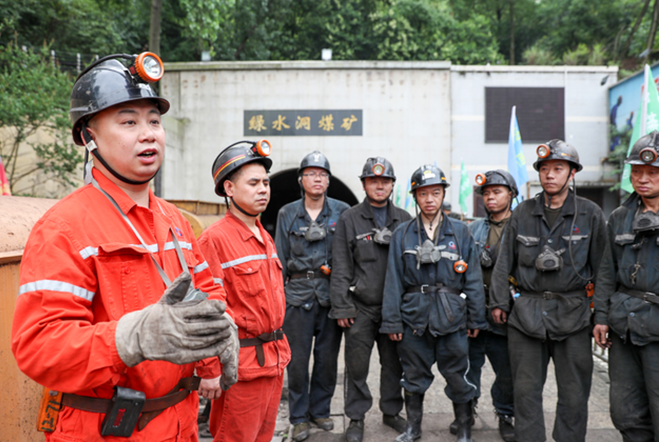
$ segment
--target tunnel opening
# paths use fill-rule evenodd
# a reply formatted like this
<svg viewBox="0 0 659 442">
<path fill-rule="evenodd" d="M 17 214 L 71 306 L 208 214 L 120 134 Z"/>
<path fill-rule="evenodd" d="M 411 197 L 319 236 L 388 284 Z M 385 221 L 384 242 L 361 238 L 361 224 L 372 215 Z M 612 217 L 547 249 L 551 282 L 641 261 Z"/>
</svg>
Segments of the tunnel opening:
<svg viewBox="0 0 659 442">
<path fill-rule="evenodd" d="M 297 169 L 288 169 L 275 173 L 270 177 L 271 189 L 271 197 L 266 211 L 261 214 L 261 222 L 270 235 L 274 238 L 276 230 L 277 216 L 281 207 L 288 203 L 295 201 L 301 197 L 300 188 L 298 181 Z M 330 183 L 327 193 L 329 197 L 345 202 L 351 206 L 358 204 L 358 200 L 352 192 L 341 180 L 334 176 L 331 176 Z"/>
</svg>

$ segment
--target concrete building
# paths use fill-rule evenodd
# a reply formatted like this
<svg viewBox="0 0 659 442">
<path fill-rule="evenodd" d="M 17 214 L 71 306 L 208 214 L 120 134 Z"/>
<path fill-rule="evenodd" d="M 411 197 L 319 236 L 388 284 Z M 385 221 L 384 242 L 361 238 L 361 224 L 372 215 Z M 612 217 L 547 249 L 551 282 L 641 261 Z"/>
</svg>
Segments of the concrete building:
<svg viewBox="0 0 659 442">
<path fill-rule="evenodd" d="M 597 202 L 608 214 L 619 204 L 618 193 L 607 191 L 616 181 L 616 177 L 607 173 L 609 169 L 603 163 L 609 153 L 608 130 L 608 87 L 616 83 L 618 67 L 598 66 L 451 66 L 451 105 L 452 135 L 451 182 L 460 183 L 461 163 L 463 159 L 472 184 L 476 174 L 495 168 L 507 170 L 508 138 L 512 106 L 516 105 L 529 182 L 528 188 L 519 189 L 525 197 L 532 197 L 541 190 L 537 173 L 533 168 L 538 144 L 557 138 L 564 140 L 578 150 L 583 168 L 576 176 L 578 193 Z M 458 200 L 459 190 L 455 185 L 450 196 L 454 202 Z M 473 215 L 476 202 L 469 205 L 469 216 Z M 484 212 L 477 210 L 477 215 L 483 216 Z"/>
<path fill-rule="evenodd" d="M 293 61 L 289 62 L 237 62 L 169 63 L 161 85 L 161 92 L 173 105 L 164 119 L 168 147 L 160 193 L 166 198 L 216 201 L 211 175 L 211 163 L 222 149 L 238 140 L 267 138 L 273 146 L 272 201 L 262 220 L 271 231 L 280 206 L 299 197 L 296 170 L 302 156 L 317 149 L 329 157 L 333 174 L 329 194 L 353 204 L 364 197 L 358 176 L 366 158 L 378 155 L 388 158 L 394 165 L 398 178 L 396 194 L 403 203 L 410 175 L 419 166 L 426 163 L 437 164 L 447 175 L 452 185 L 447 197 L 457 212 L 461 160 L 465 162 L 471 184 L 477 173 L 493 168 L 506 168 L 508 127 L 510 119 L 510 102 L 517 104 L 530 181 L 538 181 L 531 166 L 537 144 L 549 140 L 542 131 L 532 129 L 542 126 L 548 134 L 562 135 L 580 151 L 585 167 L 578 177 L 580 188 L 594 189 L 602 205 L 616 204 L 600 190 L 606 185 L 601 162 L 608 152 L 607 132 L 608 94 L 606 85 L 616 83 L 617 67 L 551 67 L 451 66 L 449 62 Z M 469 202 L 467 216 L 475 214 L 477 199 Z M 525 137 L 525 132 L 533 132 L 536 139 Z M 535 114 L 535 120 L 522 117 Z"/>
</svg>

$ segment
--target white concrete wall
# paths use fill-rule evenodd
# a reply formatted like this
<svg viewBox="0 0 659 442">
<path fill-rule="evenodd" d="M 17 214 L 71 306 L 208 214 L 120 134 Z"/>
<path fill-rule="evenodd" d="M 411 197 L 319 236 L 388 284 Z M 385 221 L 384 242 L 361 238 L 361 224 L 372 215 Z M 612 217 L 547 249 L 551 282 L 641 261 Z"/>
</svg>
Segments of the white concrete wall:
<svg viewBox="0 0 659 442">
<path fill-rule="evenodd" d="M 450 86 L 450 64 L 446 62 L 310 62 L 174 63 L 165 65 L 166 72 L 161 84 L 161 93 L 173 105 L 163 121 L 167 132 L 167 147 L 162 193 L 165 198 L 184 199 L 216 200 L 211 173 L 212 162 L 221 150 L 232 143 L 243 139 L 243 110 L 308 109 L 363 109 L 363 136 L 346 137 L 328 136 L 277 136 L 268 138 L 273 147 L 273 173 L 284 169 L 297 168 L 302 157 L 313 150 L 319 150 L 328 157 L 334 175 L 349 186 L 359 200 L 364 194 L 358 176 L 367 157 L 380 155 L 392 161 L 400 183 L 407 183 L 412 172 L 422 164 L 436 162 L 443 170 L 450 170 L 451 159 Z"/>
<path fill-rule="evenodd" d="M 507 169 L 507 143 L 485 143 L 485 87 L 565 87 L 566 141 L 578 149 L 584 169 L 577 177 L 580 183 L 611 180 L 603 176 L 601 162 L 608 154 L 608 86 L 617 80 L 617 67 L 475 66 L 452 66 L 447 62 L 303 62 L 249 62 L 177 63 L 167 64 L 160 92 L 173 104 L 164 121 L 168 143 L 162 191 L 165 198 L 216 200 L 211 175 L 212 162 L 220 151 L 233 142 L 252 137 L 243 137 L 243 110 L 308 109 L 363 109 L 363 135 L 354 137 L 284 136 L 268 137 L 273 146 L 273 173 L 297 167 L 302 157 L 313 150 L 319 150 L 328 156 L 334 175 L 346 184 L 360 200 L 363 194 L 358 176 L 367 156 L 383 155 L 393 163 L 401 185 L 406 186 L 412 172 L 423 163 L 436 163 L 446 173 L 451 185 L 447 198 L 459 212 L 460 163 L 464 158 L 471 185 L 476 174 L 494 168 Z M 530 182 L 537 182 L 537 173 L 532 169 L 537 143 L 525 143 L 524 148 Z M 470 197 L 468 215 L 474 214 Z M 539 189 L 532 185 L 531 196 Z"/>
<path fill-rule="evenodd" d="M 458 200 L 460 177 L 460 166 L 463 159 L 472 185 L 476 174 L 498 168 L 507 170 L 508 143 L 485 143 L 485 87 L 561 87 L 565 89 L 565 140 L 577 149 L 584 168 L 577 176 L 577 183 L 603 181 L 601 161 L 608 155 L 608 87 L 616 82 L 618 67 L 588 66 L 551 67 L 544 66 L 451 66 L 452 136 L 452 168 L 450 176 L 453 210 L 459 212 Z M 537 143 L 524 143 L 523 147 L 530 181 L 537 182 L 538 176 L 532 165 L 536 158 Z M 530 197 L 541 189 L 531 185 Z M 471 197 L 468 204 L 470 217 L 473 212 Z M 601 83 L 605 76 L 609 76 L 603 85 Z M 524 142 L 523 129 L 521 135 Z"/>
</svg>

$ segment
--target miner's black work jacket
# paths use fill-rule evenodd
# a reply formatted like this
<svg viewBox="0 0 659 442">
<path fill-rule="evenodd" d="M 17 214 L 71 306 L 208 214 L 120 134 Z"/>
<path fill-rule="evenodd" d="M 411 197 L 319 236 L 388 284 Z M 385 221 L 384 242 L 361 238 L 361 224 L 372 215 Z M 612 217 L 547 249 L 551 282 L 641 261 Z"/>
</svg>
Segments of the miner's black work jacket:
<svg viewBox="0 0 659 442">
<path fill-rule="evenodd" d="M 645 345 L 651 342 L 659 341 L 659 270 L 659 231 L 635 234 L 632 230 L 632 222 L 642 202 L 639 194 L 633 193 L 625 202 L 610 215 L 607 225 L 606 247 L 595 287 L 595 323 L 610 326 L 610 332 L 619 335 L 624 342 L 628 331 L 632 343 L 636 345 Z M 638 292 L 649 292 L 646 299 L 630 296 L 628 288 Z"/>
<path fill-rule="evenodd" d="M 330 286 L 331 310 L 328 316 L 335 319 L 355 318 L 359 310 L 375 322 L 380 323 L 383 293 L 389 246 L 376 243 L 374 239 L 377 226 L 370 203 L 365 199 L 362 203 L 347 210 L 339 217 L 332 246 L 333 264 Z M 387 220 L 386 227 L 392 232 L 403 222 L 412 219 L 408 212 L 396 207 L 390 200 L 387 205 Z"/>
<path fill-rule="evenodd" d="M 480 259 L 481 254 L 486 247 L 488 237 L 490 230 L 490 222 L 489 218 L 485 218 L 474 221 L 468 226 L 473 238 L 474 238 L 476 256 Z M 499 335 L 507 335 L 506 326 L 497 324 L 494 321 L 488 309 L 486 316 L 488 324 L 488 330 Z M 491 304 L 490 300 L 489 291 L 490 287 L 485 287 L 484 285 L 485 297 L 488 308 Z M 495 263 L 499 253 L 500 247 L 495 249 L 496 255 L 491 257 Z M 501 241 L 503 241 L 504 232 L 503 231 Z M 489 249 L 491 250 L 495 248 L 494 247 Z"/>
<path fill-rule="evenodd" d="M 317 299 L 321 306 L 329 308 L 329 278 L 319 276 L 320 268 L 326 263 L 332 266 L 332 242 L 337 223 L 341 214 L 350 207 L 347 203 L 326 197 L 325 205 L 315 221 L 325 229 L 327 234 L 325 239 L 312 242 L 305 240 L 305 233 L 311 220 L 304 206 L 304 198 L 285 205 L 280 210 L 278 214 L 275 242 L 278 255 L 283 267 L 283 276 L 285 285 L 286 304 L 311 309 L 314 299 Z M 290 275 L 312 272 L 315 276 L 291 279 Z"/>
<path fill-rule="evenodd" d="M 446 335 L 465 328 L 474 329 L 484 329 L 487 325 L 485 318 L 485 303 L 480 264 L 475 252 L 474 241 L 466 225 L 462 222 L 444 216 L 438 235 L 438 245 L 441 252 L 441 259 L 433 264 L 422 264 L 417 268 L 417 255 L 408 252 L 414 251 L 419 244 L 417 223 L 416 218 L 401 224 L 394 232 L 390 245 L 383 301 L 381 333 L 396 334 L 403 332 L 403 324 L 407 324 L 417 335 L 421 335 L 427 330 L 434 336 Z M 455 290 L 459 290 L 461 294 L 431 292 L 424 288 L 423 292 L 418 288 L 425 285 L 435 285 L 439 283 Z M 455 262 L 460 259 L 460 251 L 464 261 L 469 265 L 465 273 L 457 273 L 454 269 Z M 421 244 L 427 239 L 425 229 L 421 228 Z M 448 307 L 452 321 L 447 313 Z"/>
<path fill-rule="evenodd" d="M 591 314 L 590 305 L 591 299 L 586 297 L 585 287 L 589 281 L 595 282 L 605 243 L 605 220 L 601 210 L 595 203 L 577 196 L 577 217 L 570 237 L 570 230 L 575 213 L 575 194 L 570 191 L 554 224 L 550 230 L 544 213 L 543 192 L 517 206 L 506 226 L 499 256 L 492 275 L 492 286 L 490 290 L 491 307 L 497 307 L 509 313 L 507 324 L 534 338 L 560 340 L 589 326 Z M 545 245 L 561 253 L 563 264 L 559 271 L 541 271 L 536 268 L 536 259 Z M 517 291 L 522 295 L 515 299 L 512 309 L 510 305 L 509 274 L 518 281 Z M 575 272 L 574 268 L 583 277 L 589 279 L 583 280 Z"/>
</svg>

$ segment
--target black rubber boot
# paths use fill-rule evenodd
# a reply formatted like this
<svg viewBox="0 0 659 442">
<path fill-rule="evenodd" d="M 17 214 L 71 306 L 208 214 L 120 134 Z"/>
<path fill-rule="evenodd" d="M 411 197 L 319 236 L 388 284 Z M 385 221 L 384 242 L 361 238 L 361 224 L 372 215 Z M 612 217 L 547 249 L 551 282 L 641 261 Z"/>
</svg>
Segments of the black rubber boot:
<svg viewBox="0 0 659 442">
<path fill-rule="evenodd" d="M 395 442 L 413 442 L 421 437 L 421 425 L 423 414 L 423 406 L 424 394 L 416 394 L 405 391 L 404 397 L 407 416 L 407 426 L 405 432 L 399 435 L 395 440 Z"/>
<path fill-rule="evenodd" d="M 473 400 L 472 398 L 473 410 L 473 411 L 471 423 L 472 428 L 475 424 L 475 418 L 477 415 L 476 411 L 478 400 L 478 398 L 474 398 Z M 457 416 L 449 426 L 449 430 L 451 434 L 456 435 L 458 427 Z"/>
<path fill-rule="evenodd" d="M 473 418 L 473 412 L 472 401 L 461 404 L 453 403 L 454 411 L 458 425 L 457 430 L 457 442 L 473 442 L 471 438 L 471 422 Z"/>
<path fill-rule="evenodd" d="M 506 442 L 515 442 L 515 435 L 513 421 L 513 417 L 508 415 L 499 414 L 497 413 L 498 418 L 499 422 L 499 432 L 502 439 Z"/>
</svg>

